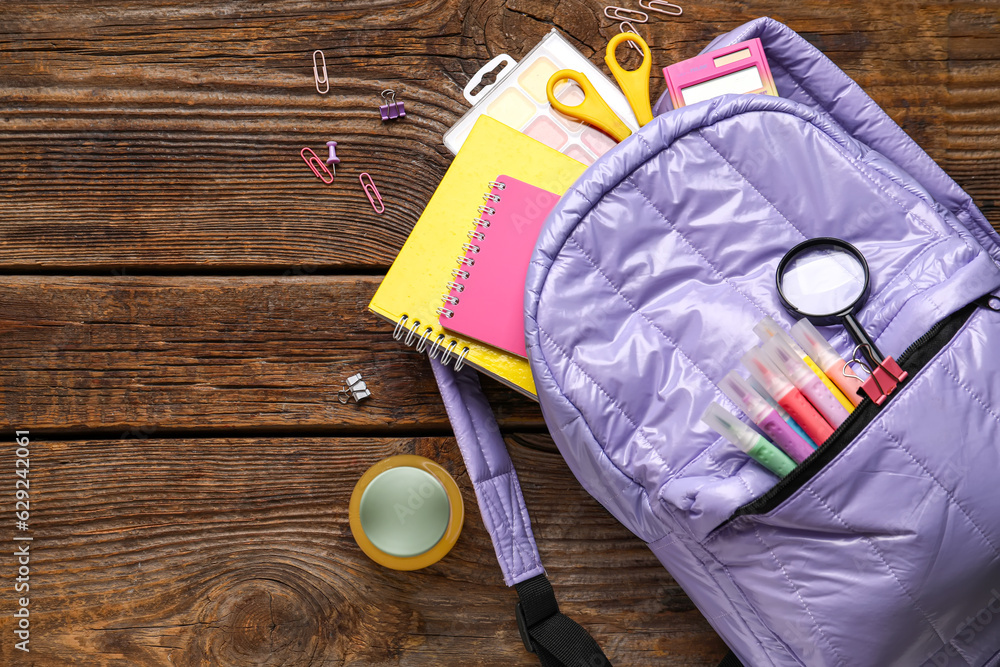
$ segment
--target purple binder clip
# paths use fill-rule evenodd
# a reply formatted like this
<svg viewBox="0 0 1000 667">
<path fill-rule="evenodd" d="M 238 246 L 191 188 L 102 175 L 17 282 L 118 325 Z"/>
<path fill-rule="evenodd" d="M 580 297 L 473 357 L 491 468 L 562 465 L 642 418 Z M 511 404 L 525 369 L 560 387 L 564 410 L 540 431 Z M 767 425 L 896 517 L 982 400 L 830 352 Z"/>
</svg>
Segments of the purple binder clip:
<svg viewBox="0 0 1000 667">
<path fill-rule="evenodd" d="M 390 120 L 405 117 L 406 114 L 403 102 L 395 102 L 393 89 L 382 90 L 381 97 L 385 103 L 379 107 L 382 121 Z"/>
</svg>

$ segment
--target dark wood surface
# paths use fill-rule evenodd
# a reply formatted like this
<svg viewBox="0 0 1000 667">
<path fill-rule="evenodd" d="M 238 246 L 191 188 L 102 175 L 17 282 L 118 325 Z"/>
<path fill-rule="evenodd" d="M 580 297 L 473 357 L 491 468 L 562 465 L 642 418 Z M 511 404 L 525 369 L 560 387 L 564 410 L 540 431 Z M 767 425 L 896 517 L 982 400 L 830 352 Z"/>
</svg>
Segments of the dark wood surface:
<svg viewBox="0 0 1000 667">
<path fill-rule="evenodd" d="M 379 2 L 23 2 L 0 7 L 0 435 L 8 444 L 0 449 L 0 502 L 14 514 L 14 428 L 31 430 L 31 653 L 14 650 L 15 558 L 0 555 L 0 665 L 395 665 L 538 664 L 522 647 L 511 614 L 516 597 L 503 581 L 426 361 L 391 339 L 390 328 L 365 311 L 366 304 L 451 160 L 440 137 L 467 109 L 461 90 L 478 67 L 500 52 L 519 58 L 556 26 L 599 66 L 607 39 L 618 30 L 591 0 L 438 0 Z M 714 36 L 756 16 L 769 15 L 796 29 L 858 81 L 975 199 L 994 226 L 1000 222 L 1000 2 L 711 2 L 639 26 L 660 66 L 694 55 Z M 495 382 L 483 380 L 520 473 L 540 550 L 564 610 L 591 630 L 616 665 L 713 665 L 726 650 L 702 616 L 644 546 L 582 491 L 548 440 L 537 406 Z M 419 453 L 440 462 L 458 478 L 468 515 L 459 543 L 443 561 L 420 572 L 396 573 L 369 562 L 352 541 L 345 511 L 353 485 L 370 464 L 395 453 Z M 313 178 L 297 154 L 304 144 L 319 149 L 334 138 L 342 161 L 332 187 Z M 375 396 L 361 405 L 340 405 L 335 395 L 344 377 L 362 372 Z M 406 120 L 384 124 L 378 119 L 379 91 L 390 86 L 407 106 Z M 385 215 L 374 215 L 356 180 L 361 171 L 370 171 L 386 201 Z M 310 53 L 325 50 L 332 90 L 322 97 L 314 90 Z M 0 543 L 13 546 L 13 517 L 0 526 Z M 652 77 L 654 96 L 664 91 L 661 77 Z"/>
</svg>

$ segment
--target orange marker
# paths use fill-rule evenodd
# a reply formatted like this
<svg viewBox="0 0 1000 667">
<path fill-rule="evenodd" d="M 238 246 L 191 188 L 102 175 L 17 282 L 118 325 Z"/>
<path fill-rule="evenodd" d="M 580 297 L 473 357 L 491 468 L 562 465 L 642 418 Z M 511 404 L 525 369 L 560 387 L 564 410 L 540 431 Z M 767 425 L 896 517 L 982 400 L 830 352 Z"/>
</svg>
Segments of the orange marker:
<svg viewBox="0 0 1000 667">
<path fill-rule="evenodd" d="M 857 406 L 862 401 L 861 389 L 862 383 L 853 372 L 848 376 L 845 371 L 849 368 L 846 361 L 837 354 L 835 350 L 809 320 L 803 318 L 791 327 L 791 333 L 794 338 L 830 379 L 834 382 L 853 405 Z"/>
</svg>

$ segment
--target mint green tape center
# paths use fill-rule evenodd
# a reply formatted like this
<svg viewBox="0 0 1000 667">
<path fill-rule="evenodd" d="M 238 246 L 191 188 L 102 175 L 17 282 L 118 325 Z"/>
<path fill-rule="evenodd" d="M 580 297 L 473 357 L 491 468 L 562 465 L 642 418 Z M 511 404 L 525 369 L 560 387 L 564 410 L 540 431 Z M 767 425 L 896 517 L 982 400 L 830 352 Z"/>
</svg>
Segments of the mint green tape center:
<svg viewBox="0 0 1000 667">
<path fill-rule="evenodd" d="M 427 551 L 440 541 L 446 531 L 450 516 L 450 504 L 444 487 L 433 475 L 419 468 L 404 466 L 389 469 L 376 476 L 363 492 L 360 502 L 359 516 L 362 529 L 372 544 L 385 553 L 399 557 L 414 557 Z"/>
</svg>

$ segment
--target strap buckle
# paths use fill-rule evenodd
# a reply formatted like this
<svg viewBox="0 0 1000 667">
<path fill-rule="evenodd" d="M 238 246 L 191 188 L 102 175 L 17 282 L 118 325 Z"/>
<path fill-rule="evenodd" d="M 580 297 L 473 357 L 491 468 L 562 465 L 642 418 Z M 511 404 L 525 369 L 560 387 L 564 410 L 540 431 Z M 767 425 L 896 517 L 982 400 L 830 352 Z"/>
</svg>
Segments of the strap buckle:
<svg viewBox="0 0 1000 667">
<path fill-rule="evenodd" d="M 528 625 L 526 621 L 521 603 L 519 601 L 515 606 L 515 615 L 519 633 L 525 648 L 529 652 L 534 654 L 536 652 L 532 645 Z"/>
<path fill-rule="evenodd" d="M 537 655 L 545 667 L 573 667 L 577 665 L 612 666 L 600 647 L 584 628 L 560 612 L 553 590 L 544 573 L 514 585 L 520 600 L 515 606 L 515 614 L 522 643 L 527 651 Z"/>
</svg>

